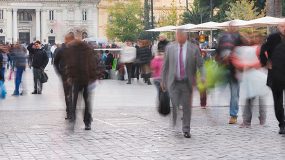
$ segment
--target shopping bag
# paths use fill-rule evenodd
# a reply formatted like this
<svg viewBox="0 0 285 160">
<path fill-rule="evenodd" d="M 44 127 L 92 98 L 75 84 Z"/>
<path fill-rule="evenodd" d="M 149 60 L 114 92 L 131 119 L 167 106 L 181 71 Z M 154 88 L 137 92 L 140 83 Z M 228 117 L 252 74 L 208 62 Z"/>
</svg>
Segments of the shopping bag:
<svg viewBox="0 0 285 160">
<path fill-rule="evenodd" d="M 42 83 L 46 83 L 48 81 L 48 77 L 46 73 L 43 71 L 42 72 L 42 73 L 40 81 Z"/>
<path fill-rule="evenodd" d="M 6 97 L 7 92 L 3 81 L 0 81 L 0 99 L 5 99 Z"/>
<path fill-rule="evenodd" d="M 158 109 L 159 114 L 166 116 L 167 115 L 170 113 L 170 99 L 168 93 L 169 92 L 165 92 L 161 90 L 159 94 L 159 98 Z"/>
</svg>

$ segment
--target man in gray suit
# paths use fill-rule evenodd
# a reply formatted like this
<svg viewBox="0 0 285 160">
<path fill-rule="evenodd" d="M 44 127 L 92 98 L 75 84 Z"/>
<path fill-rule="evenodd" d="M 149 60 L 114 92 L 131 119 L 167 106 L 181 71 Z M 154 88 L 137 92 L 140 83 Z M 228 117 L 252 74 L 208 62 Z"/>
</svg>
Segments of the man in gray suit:
<svg viewBox="0 0 285 160">
<path fill-rule="evenodd" d="M 183 119 L 182 123 L 183 127 L 182 130 L 185 138 L 191 138 L 190 129 L 191 111 L 192 105 L 192 101 L 193 85 L 196 74 L 197 68 L 200 70 L 202 77 L 202 81 L 204 81 L 204 71 L 202 58 L 198 46 L 187 41 L 188 35 L 184 30 L 178 30 L 176 33 L 176 42 L 173 43 L 167 46 L 166 51 L 163 68 L 162 75 L 162 81 L 161 86 L 164 91 L 168 90 L 173 106 L 173 121 L 174 125 L 176 124 L 177 114 L 177 109 L 181 104 L 183 108 Z"/>
</svg>

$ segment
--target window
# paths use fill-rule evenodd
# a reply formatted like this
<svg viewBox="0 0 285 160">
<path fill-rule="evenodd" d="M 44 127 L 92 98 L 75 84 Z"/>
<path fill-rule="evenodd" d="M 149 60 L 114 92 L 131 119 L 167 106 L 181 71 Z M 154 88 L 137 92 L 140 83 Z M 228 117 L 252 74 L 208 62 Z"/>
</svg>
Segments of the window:
<svg viewBox="0 0 285 160">
<path fill-rule="evenodd" d="M 54 20 L 54 10 L 50 10 L 49 13 L 49 19 L 50 21 Z"/>
<path fill-rule="evenodd" d="M 1 21 L 4 17 L 3 14 L 3 10 L 0 9 L 0 19 Z"/>
<path fill-rule="evenodd" d="M 85 21 L 87 20 L 87 11 L 85 10 L 83 10 L 82 15 L 82 20 Z"/>
<path fill-rule="evenodd" d="M 31 11 L 25 10 L 18 10 L 18 17 L 19 21 L 32 21 L 32 16 L 30 12 Z"/>
</svg>

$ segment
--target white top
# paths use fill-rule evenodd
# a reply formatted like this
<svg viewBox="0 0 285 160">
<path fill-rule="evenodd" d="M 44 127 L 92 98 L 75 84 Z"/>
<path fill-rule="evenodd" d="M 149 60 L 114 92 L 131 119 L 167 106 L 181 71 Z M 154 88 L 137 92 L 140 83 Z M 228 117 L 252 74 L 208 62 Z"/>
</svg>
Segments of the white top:
<svg viewBox="0 0 285 160">
<path fill-rule="evenodd" d="M 54 52 L 57 47 L 54 45 L 53 45 L 50 50 L 53 54 Z"/>
<path fill-rule="evenodd" d="M 134 47 L 126 46 L 122 49 L 121 53 L 122 53 L 120 57 L 120 62 L 125 63 L 130 63 L 134 62 L 134 61 L 136 58 L 136 48 Z"/>
<path fill-rule="evenodd" d="M 182 79 L 180 77 L 180 61 L 179 57 L 180 53 L 180 45 L 178 42 L 177 48 L 178 52 L 176 53 L 178 53 L 177 60 L 177 75 L 176 75 L 178 79 Z M 186 62 L 187 48 L 187 41 L 183 44 L 182 49 L 183 58 L 184 68 L 186 67 Z"/>
</svg>

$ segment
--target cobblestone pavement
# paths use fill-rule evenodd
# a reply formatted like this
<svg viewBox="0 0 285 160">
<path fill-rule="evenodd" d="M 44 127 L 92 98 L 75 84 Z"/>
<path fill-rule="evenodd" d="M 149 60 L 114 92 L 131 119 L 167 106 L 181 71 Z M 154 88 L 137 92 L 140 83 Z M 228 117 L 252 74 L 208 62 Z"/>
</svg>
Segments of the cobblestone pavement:
<svg viewBox="0 0 285 160">
<path fill-rule="evenodd" d="M 29 160 L 36 159 L 60 159 L 123 160 L 190 160 L 226 159 L 285 160 L 285 137 L 278 134 L 278 127 L 271 104 L 272 100 L 268 99 L 268 118 L 266 126 L 259 126 L 256 113 L 253 117 L 253 124 L 251 128 L 241 128 L 237 125 L 228 125 L 228 107 L 226 107 L 228 97 L 228 91 L 222 90 L 211 93 L 208 100 L 209 106 L 205 111 L 199 107 L 199 98 L 195 92 L 192 118 L 191 139 L 186 139 L 182 136 L 180 123 L 175 127 L 171 127 L 171 116 L 162 117 L 156 113 L 155 100 L 156 93 L 154 87 L 145 85 L 141 82 L 136 82 L 131 85 L 112 80 L 101 81 L 92 96 L 93 102 L 93 116 L 92 131 L 85 131 L 82 119 L 82 110 L 78 111 L 78 118 L 74 130 L 70 129 L 70 124 L 63 119 L 65 115 L 63 98 L 59 80 L 49 65 L 48 71 L 49 81 L 45 86 L 42 96 L 28 94 L 21 97 L 13 97 L 8 95 L 7 99 L 0 101 L 0 159 L 25 159 Z M 26 86 L 30 93 L 32 89 L 31 72 L 28 68 L 25 78 Z M 7 81 L 7 87 L 10 95 L 14 89 L 12 81 Z M 241 123 L 241 116 L 239 116 L 238 122 Z M 256 108 L 255 113 L 259 111 Z"/>
</svg>

